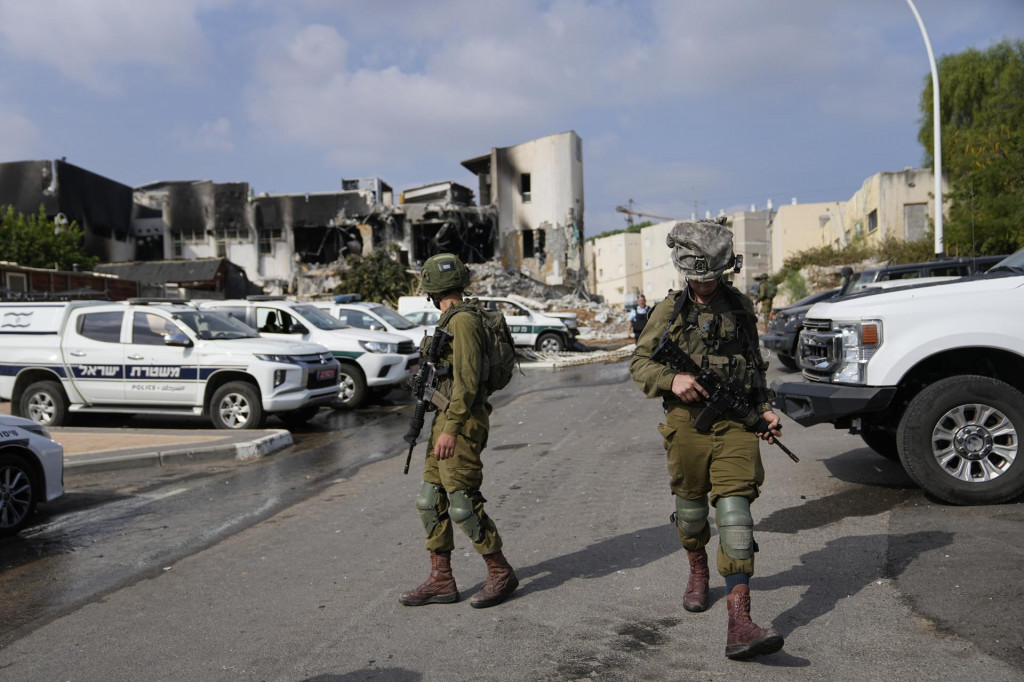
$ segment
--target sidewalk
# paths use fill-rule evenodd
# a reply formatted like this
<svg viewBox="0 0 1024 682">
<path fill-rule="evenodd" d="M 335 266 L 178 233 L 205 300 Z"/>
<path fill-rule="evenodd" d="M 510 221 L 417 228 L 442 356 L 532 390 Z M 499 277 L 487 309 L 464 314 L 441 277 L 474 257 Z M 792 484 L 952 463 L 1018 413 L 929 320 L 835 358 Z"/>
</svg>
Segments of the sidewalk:
<svg viewBox="0 0 1024 682">
<path fill-rule="evenodd" d="M 137 467 L 152 467 L 214 460 L 233 459 L 241 460 L 263 457 L 293 445 L 292 433 L 283 429 L 270 429 L 239 431 L 208 429 L 156 429 L 122 428 L 55 427 L 49 429 L 51 438 L 64 447 L 64 470 L 71 473 L 87 473 Z M 10 402 L 0 402 L 0 414 L 10 414 Z"/>
</svg>

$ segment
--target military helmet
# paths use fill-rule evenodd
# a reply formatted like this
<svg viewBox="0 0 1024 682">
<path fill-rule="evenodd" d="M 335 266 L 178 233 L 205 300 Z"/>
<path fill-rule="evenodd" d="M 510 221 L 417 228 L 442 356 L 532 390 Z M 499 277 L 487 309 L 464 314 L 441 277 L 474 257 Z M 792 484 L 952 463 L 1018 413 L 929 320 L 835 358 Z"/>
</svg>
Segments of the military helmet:
<svg viewBox="0 0 1024 682">
<path fill-rule="evenodd" d="M 733 250 L 733 233 L 725 226 L 727 220 L 724 216 L 713 220 L 681 221 L 676 223 L 667 236 L 666 243 L 672 251 L 672 262 L 687 280 L 702 282 L 714 280 L 736 265 L 737 260 Z"/>
<path fill-rule="evenodd" d="M 469 270 L 456 255 L 449 253 L 441 253 L 430 257 L 423 265 L 421 271 L 421 288 L 428 293 L 438 293 L 453 290 L 460 290 L 465 288 L 470 284 L 471 275 Z"/>
</svg>

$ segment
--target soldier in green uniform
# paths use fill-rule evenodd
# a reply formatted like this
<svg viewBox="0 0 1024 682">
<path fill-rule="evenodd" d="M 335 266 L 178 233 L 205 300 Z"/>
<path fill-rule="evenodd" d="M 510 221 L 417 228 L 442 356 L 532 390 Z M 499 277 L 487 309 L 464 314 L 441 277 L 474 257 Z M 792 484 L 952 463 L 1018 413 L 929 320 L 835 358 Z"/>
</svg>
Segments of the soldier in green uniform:
<svg viewBox="0 0 1024 682">
<path fill-rule="evenodd" d="M 783 646 L 783 637 L 771 628 L 760 628 L 750 618 L 749 578 L 753 575 L 755 546 L 750 503 L 758 497 L 764 478 L 757 437 L 770 441 L 778 432 L 779 417 L 772 411 L 765 376 L 766 367 L 759 350 L 754 311 L 749 299 L 721 278 L 724 272 L 735 265 L 731 231 L 719 220 L 677 222 L 666 239 L 675 265 L 688 283 L 683 290 L 673 292 L 655 308 L 639 340 L 630 367 L 632 377 L 649 398 L 662 398 L 666 421 L 658 427 L 667 452 L 671 491 L 675 497 L 675 524 L 689 561 L 689 576 L 682 603 L 687 611 L 698 612 L 706 610 L 709 574 L 706 546 L 710 539 L 709 506 L 714 507 L 719 534 L 717 566 L 727 585 L 728 629 L 726 656 L 739 659 L 776 652 Z M 697 432 L 692 425 L 708 395 L 691 374 L 681 374 L 650 359 L 663 337 L 677 344 L 701 366 L 709 367 L 723 378 L 742 382 L 770 427 L 768 432 L 756 434 L 746 431 L 740 422 L 721 417 L 707 434 Z"/>
<path fill-rule="evenodd" d="M 773 308 L 773 300 L 777 289 L 776 285 L 769 281 L 769 277 L 765 272 L 755 277 L 758 282 L 756 301 L 759 305 L 759 309 L 761 314 L 763 324 L 767 325 L 771 313 Z"/>
<path fill-rule="evenodd" d="M 400 596 L 400 602 L 408 606 L 458 602 L 459 594 L 451 567 L 451 553 L 454 548 L 453 522 L 463 530 L 486 563 L 488 571 L 484 586 L 470 600 L 471 607 L 482 608 L 499 605 L 517 588 L 518 580 L 502 553 L 502 540 L 493 521 L 484 511 L 485 500 L 480 490 L 483 480 L 482 452 L 488 442 L 490 406 L 485 385 L 485 334 L 478 304 L 472 299 L 464 299 L 464 292 L 470 281 L 469 269 L 453 254 L 438 254 L 425 261 L 421 272 L 423 289 L 442 312 L 438 325 L 450 332 L 453 338 L 440 354 L 440 364 L 447 376 L 440 382 L 437 390 L 449 400 L 447 407 L 436 412 L 431 430 L 422 486 L 414 503 L 427 535 L 426 546 L 431 558 L 431 569 L 426 582 Z"/>
</svg>

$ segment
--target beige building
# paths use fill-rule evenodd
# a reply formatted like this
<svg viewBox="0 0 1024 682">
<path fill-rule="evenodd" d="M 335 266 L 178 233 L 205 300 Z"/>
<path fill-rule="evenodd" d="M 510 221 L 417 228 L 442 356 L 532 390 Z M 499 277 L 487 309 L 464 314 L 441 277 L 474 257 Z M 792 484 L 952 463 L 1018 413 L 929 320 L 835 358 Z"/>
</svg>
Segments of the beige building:
<svg viewBox="0 0 1024 682">
<path fill-rule="evenodd" d="M 839 247 L 860 236 L 869 243 L 880 242 L 890 237 L 903 241 L 914 241 L 926 236 L 934 221 L 934 198 L 931 194 L 934 176 L 929 169 L 908 169 L 900 171 L 878 173 L 866 179 L 860 189 L 849 200 L 800 205 L 795 203 L 780 208 L 772 223 L 770 232 L 771 260 L 771 272 L 779 271 L 785 259 L 801 251 L 826 245 Z"/>
<path fill-rule="evenodd" d="M 668 221 L 642 228 L 640 235 L 642 269 L 642 288 L 649 305 L 661 300 L 667 295 L 668 291 L 679 288 L 682 280 L 671 259 L 671 254 L 665 239 L 677 221 Z"/>
<path fill-rule="evenodd" d="M 594 286 L 593 291 L 604 298 L 607 303 L 612 305 L 623 306 L 628 302 L 632 303 L 641 291 L 643 282 L 641 244 L 642 234 L 625 232 L 594 240 L 590 246 L 593 254 Z"/>
</svg>

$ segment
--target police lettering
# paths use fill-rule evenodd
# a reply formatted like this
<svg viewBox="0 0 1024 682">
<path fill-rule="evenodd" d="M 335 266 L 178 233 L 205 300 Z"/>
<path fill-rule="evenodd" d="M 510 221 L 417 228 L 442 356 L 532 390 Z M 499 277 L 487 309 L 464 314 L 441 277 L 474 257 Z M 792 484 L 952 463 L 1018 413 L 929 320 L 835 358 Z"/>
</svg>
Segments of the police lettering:
<svg viewBox="0 0 1024 682">
<path fill-rule="evenodd" d="M 180 378 L 181 374 L 181 368 L 174 366 L 134 366 L 130 368 L 129 378 Z"/>
<path fill-rule="evenodd" d="M 120 375 L 121 366 L 83 365 L 78 365 L 78 375 L 82 377 L 116 377 Z"/>
</svg>

